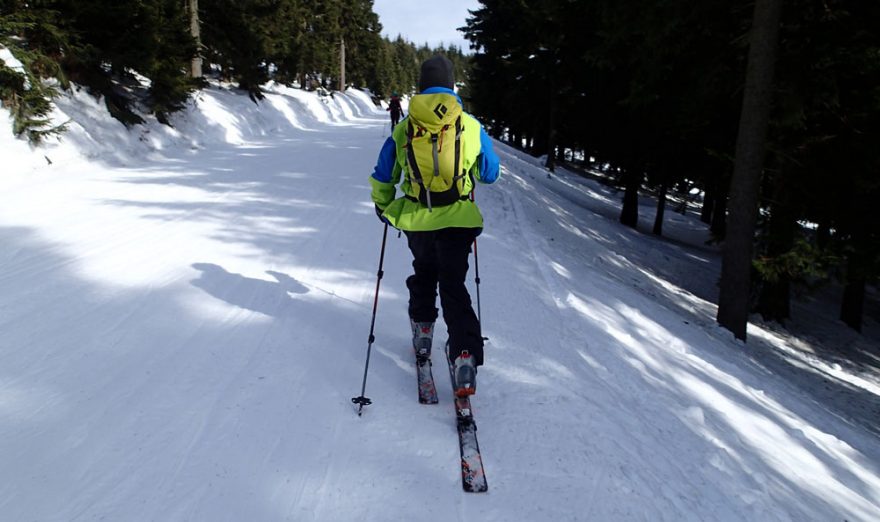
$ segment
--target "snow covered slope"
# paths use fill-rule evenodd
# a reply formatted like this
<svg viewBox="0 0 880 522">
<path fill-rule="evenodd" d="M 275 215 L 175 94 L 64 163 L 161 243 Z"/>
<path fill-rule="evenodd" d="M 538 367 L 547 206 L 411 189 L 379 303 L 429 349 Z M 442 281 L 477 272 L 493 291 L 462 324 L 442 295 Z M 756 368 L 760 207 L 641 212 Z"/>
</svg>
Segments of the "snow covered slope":
<svg viewBox="0 0 880 522">
<path fill-rule="evenodd" d="M 36 521 L 120 520 L 133 521 L 637 520 L 880 521 L 880 441 L 869 417 L 880 393 L 875 376 L 835 366 L 822 377 L 840 393 L 806 394 L 807 377 L 784 373 L 792 365 L 761 357 L 714 326 L 712 302 L 719 261 L 717 251 L 697 239 L 704 228 L 692 217 L 669 213 L 668 239 L 656 239 L 616 223 L 617 197 L 595 182 L 562 171 L 549 180 L 534 160 L 498 143 L 504 167 L 502 180 L 476 193 L 487 221 L 479 243 L 482 316 L 489 342 L 474 404 L 490 491 L 480 496 L 462 493 L 450 387 L 437 370 L 440 405 L 418 405 L 406 313 L 409 256 L 404 239 L 389 236 L 367 392 L 374 402 L 359 419 L 349 399 L 360 392 L 382 228 L 373 213 L 367 179 L 388 129 L 386 115 L 357 90 L 327 98 L 272 85 L 264 103 L 255 106 L 246 96 L 214 86 L 202 92 L 173 129 L 153 123 L 127 131 L 82 92 L 59 100 L 58 120 L 73 120 L 61 142 L 33 151 L 0 125 L 0 245 L 0 519 Z M 800 342 L 761 327 L 750 332 L 760 343 L 783 345 Z"/>
</svg>

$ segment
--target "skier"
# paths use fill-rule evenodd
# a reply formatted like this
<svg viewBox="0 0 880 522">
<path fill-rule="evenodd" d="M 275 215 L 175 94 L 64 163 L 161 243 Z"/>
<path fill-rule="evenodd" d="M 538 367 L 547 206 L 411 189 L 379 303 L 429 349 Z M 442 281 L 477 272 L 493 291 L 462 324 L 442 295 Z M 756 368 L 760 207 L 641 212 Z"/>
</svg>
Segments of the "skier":
<svg viewBox="0 0 880 522">
<path fill-rule="evenodd" d="M 397 93 L 393 92 L 389 103 L 389 107 L 385 110 L 390 111 L 391 124 L 392 129 L 399 123 L 403 111 L 399 97 Z"/>
<path fill-rule="evenodd" d="M 455 93 L 452 62 L 440 55 L 427 59 L 421 66 L 418 88 L 420 93 L 411 99 L 408 116 L 394 130 L 381 149 L 375 169 L 370 179 L 375 210 L 380 219 L 405 233 L 413 258 L 414 273 L 405 280 L 409 291 L 408 309 L 417 357 L 430 357 L 434 326 L 438 313 L 436 302 L 438 284 L 441 304 L 448 335 L 447 356 L 453 368 L 453 385 L 456 396 L 464 397 L 475 393 L 477 367 L 483 364 L 483 340 L 480 325 L 465 284 L 471 245 L 482 230 L 484 220 L 471 196 L 475 180 L 491 184 L 499 177 L 499 159 L 493 149 L 491 141 L 477 120 L 463 111 L 461 100 Z M 395 199 L 398 182 L 403 196 Z"/>
</svg>

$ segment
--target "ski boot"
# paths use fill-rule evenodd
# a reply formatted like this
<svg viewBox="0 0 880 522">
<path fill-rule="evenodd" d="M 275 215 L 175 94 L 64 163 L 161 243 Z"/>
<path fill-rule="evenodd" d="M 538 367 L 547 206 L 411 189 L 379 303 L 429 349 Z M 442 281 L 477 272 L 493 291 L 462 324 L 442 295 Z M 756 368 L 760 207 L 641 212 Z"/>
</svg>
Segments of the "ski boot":
<svg viewBox="0 0 880 522">
<path fill-rule="evenodd" d="M 454 392 L 457 397 L 466 397 L 474 394 L 476 389 L 476 376 L 477 370 L 474 359 L 468 351 L 464 351 L 453 361 Z"/>
<path fill-rule="evenodd" d="M 418 360 L 426 360 L 430 358 L 433 339 L 433 334 L 434 322 L 416 322 L 411 320 L 411 326 L 413 334 L 413 347 Z"/>
</svg>

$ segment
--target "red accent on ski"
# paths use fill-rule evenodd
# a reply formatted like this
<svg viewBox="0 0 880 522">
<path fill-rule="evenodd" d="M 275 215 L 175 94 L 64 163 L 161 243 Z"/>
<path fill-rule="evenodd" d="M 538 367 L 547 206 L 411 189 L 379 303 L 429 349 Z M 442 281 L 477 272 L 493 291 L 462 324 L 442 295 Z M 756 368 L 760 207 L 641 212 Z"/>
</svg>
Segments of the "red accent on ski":
<svg viewBox="0 0 880 522">
<path fill-rule="evenodd" d="M 455 390 L 456 397 L 463 398 L 468 397 L 475 394 L 475 389 L 471 387 L 465 387 Z"/>
</svg>

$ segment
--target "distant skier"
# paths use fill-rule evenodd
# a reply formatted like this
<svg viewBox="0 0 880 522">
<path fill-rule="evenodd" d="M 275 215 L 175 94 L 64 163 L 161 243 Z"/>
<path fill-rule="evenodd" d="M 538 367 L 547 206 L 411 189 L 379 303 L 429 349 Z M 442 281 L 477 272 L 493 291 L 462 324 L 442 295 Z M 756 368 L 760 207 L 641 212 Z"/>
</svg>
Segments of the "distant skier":
<svg viewBox="0 0 880 522">
<path fill-rule="evenodd" d="M 456 396 L 466 396 L 475 393 L 477 367 L 483 364 L 483 340 L 480 325 L 465 284 L 471 245 L 482 230 L 483 220 L 478 207 L 470 197 L 476 180 L 491 184 L 499 177 L 499 159 L 493 150 L 491 141 L 477 120 L 463 111 L 461 100 L 455 93 L 452 63 L 446 57 L 434 56 L 421 65 L 418 94 L 411 99 L 408 114 L 383 145 L 371 179 L 372 196 L 379 219 L 405 232 L 412 253 L 414 273 L 405 280 L 410 293 L 408 310 L 412 328 L 414 348 L 419 356 L 430 356 L 434 324 L 438 315 L 436 304 L 438 284 L 442 310 L 448 333 L 448 358 L 454 368 L 453 377 Z M 395 199 L 398 182 L 403 196 Z"/>
<path fill-rule="evenodd" d="M 397 93 L 393 92 L 389 103 L 389 107 L 385 110 L 390 111 L 391 123 L 392 129 L 398 124 L 401 118 L 403 111 L 400 99 Z"/>
</svg>

